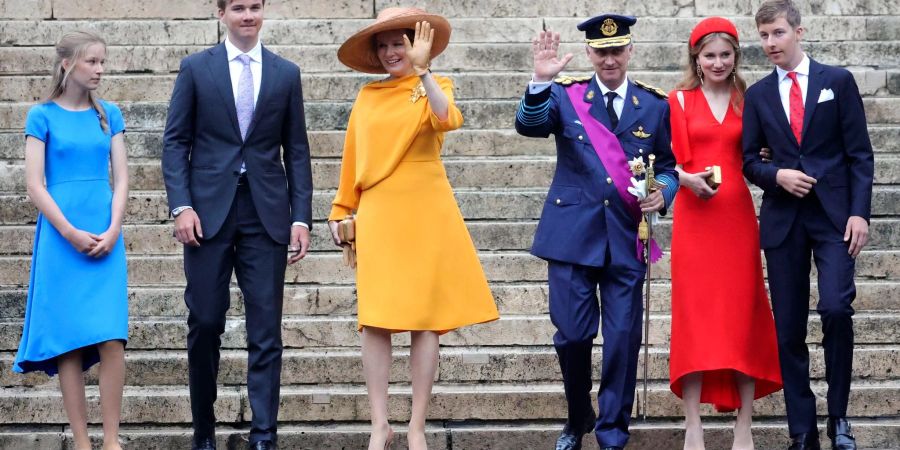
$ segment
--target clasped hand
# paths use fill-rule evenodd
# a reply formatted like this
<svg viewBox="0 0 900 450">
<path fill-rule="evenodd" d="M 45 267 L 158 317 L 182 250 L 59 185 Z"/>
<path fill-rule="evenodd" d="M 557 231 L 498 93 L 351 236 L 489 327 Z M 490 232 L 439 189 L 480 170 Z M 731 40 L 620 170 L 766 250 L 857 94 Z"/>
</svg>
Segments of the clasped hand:
<svg viewBox="0 0 900 450">
<path fill-rule="evenodd" d="M 427 21 L 416 22 L 414 40 L 412 44 L 406 34 L 403 37 L 406 55 L 410 62 L 417 76 L 421 76 L 427 74 L 430 67 L 431 50 L 434 38 L 434 30 Z"/>
<path fill-rule="evenodd" d="M 118 240 L 119 230 L 110 228 L 98 235 L 79 229 L 74 229 L 65 236 L 64 236 L 69 242 L 78 252 L 94 258 L 99 258 L 108 255 L 112 250 Z"/>
</svg>

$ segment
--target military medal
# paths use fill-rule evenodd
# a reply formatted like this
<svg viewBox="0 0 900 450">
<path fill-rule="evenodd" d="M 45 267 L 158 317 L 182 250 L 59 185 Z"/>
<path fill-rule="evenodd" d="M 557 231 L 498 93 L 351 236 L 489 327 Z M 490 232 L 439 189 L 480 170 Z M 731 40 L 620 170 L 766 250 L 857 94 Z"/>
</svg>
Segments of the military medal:
<svg viewBox="0 0 900 450">
<path fill-rule="evenodd" d="M 635 107 L 639 105 L 639 101 L 637 97 L 633 95 L 632 97 L 632 101 Z"/>
<path fill-rule="evenodd" d="M 593 90 L 589 90 L 586 96 L 587 101 L 588 100 L 592 100 L 594 98 L 594 94 L 595 95 Z"/>
<path fill-rule="evenodd" d="M 632 132 L 633 135 L 641 139 L 645 139 L 649 138 L 652 134 L 644 132 L 643 126 L 639 126 L 637 130 Z"/>
</svg>

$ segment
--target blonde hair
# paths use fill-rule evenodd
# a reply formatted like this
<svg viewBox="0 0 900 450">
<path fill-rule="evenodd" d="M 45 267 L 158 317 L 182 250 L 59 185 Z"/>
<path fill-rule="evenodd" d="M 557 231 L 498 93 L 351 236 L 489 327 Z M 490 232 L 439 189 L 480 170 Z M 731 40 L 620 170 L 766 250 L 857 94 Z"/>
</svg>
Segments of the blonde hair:
<svg viewBox="0 0 900 450">
<path fill-rule="evenodd" d="M 63 66 L 63 60 L 70 61 L 70 68 L 81 58 L 88 47 L 95 44 L 101 44 L 106 48 L 106 42 L 98 36 L 87 32 L 76 31 L 66 33 L 55 46 L 56 55 L 51 73 L 52 77 L 50 89 L 47 101 L 60 97 L 65 91 L 69 72 Z M 103 133 L 109 133 L 109 126 L 107 114 L 94 92 L 89 90 L 87 94 L 92 107 L 97 113 Z"/>
<path fill-rule="evenodd" d="M 740 114 L 743 101 L 744 93 L 747 87 L 746 82 L 740 74 L 738 70 L 741 58 L 741 53 L 739 44 L 736 38 L 727 33 L 721 32 L 714 32 L 704 36 L 692 47 L 688 43 L 688 59 L 683 78 L 676 86 L 676 90 L 690 90 L 696 88 L 702 84 L 697 68 L 699 55 L 703 47 L 710 42 L 717 38 L 721 38 L 731 45 L 735 53 L 734 66 L 732 74 L 733 88 L 734 95 L 732 101 L 732 106 L 735 112 Z"/>
</svg>

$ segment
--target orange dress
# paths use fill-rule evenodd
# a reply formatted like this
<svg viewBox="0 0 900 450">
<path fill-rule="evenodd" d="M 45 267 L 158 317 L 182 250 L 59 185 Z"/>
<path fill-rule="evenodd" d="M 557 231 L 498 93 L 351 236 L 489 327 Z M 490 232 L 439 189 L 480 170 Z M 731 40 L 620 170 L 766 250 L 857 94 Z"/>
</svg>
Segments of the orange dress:
<svg viewBox="0 0 900 450">
<path fill-rule="evenodd" d="M 684 109 L 680 104 L 674 91 L 669 96 L 672 127 L 672 146 L 678 163 L 689 173 L 703 172 L 707 166 L 718 165 L 722 168 L 722 183 L 714 198 L 702 200 L 686 187 L 681 187 L 674 205 L 671 259 L 672 287 L 672 323 L 670 359 L 670 388 L 677 396 L 682 397 L 682 377 L 693 372 L 703 372 L 701 402 L 713 404 L 720 411 L 734 410 L 742 406 L 733 374 L 740 372 L 756 380 L 755 399 L 780 390 L 782 386 L 774 322 L 763 279 L 757 220 L 751 196 L 742 174 L 741 117 L 730 105 L 722 124 L 716 120 L 702 91 L 698 88 L 684 92 Z"/>
<path fill-rule="evenodd" d="M 434 76 L 450 102 L 448 119 L 442 122 L 432 113 L 427 97 L 423 96 L 413 102 L 411 97 L 420 80 L 416 75 L 403 78 L 372 82 L 362 88 L 352 108 L 344 145 L 340 183 L 328 220 L 339 220 L 356 210 L 357 280 L 358 314 L 359 327 L 369 326 L 396 331 L 425 330 L 444 332 L 466 325 L 496 320 L 499 315 L 475 249 L 451 189 L 440 155 L 445 132 L 459 128 L 464 121 L 453 101 L 453 86 L 450 78 Z"/>
</svg>

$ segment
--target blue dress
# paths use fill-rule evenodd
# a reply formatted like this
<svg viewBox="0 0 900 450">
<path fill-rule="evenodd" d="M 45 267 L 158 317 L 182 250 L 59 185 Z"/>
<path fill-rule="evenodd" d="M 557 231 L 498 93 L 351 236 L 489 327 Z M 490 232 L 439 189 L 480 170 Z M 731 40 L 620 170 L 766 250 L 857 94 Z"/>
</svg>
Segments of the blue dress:
<svg viewBox="0 0 900 450">
<path fill-rule="evenodd" d="M 50 375 L 58 373 L 56 357 L 72 350 L 83 349 L 84 371 L 100 360 L 96 344 L 111 340 L 127 341 L 128 323 L 127 273 L 124 243 L 121 234 L 111 253 L 98 259 L 80 253 L 39 213 L 36 226 L 27 303 L 22 337 L 13 369 L 17 372 L 43 371 Z M 45 142 L 45 178 L 48 191 L 67 219 L 74 227 L 99 235 L 110 226 L 112 192 L 109 177 L 111 137 L 125 129 L 121 111 L 111 103 L 101 102 L 108 118 L 110 132 L 104 133 L 95 110 L 68 111 L 51 101 L 33 106 L 27 115 L 25 134 Z"/>
</svg>

